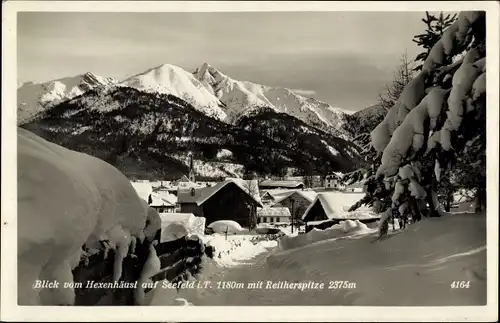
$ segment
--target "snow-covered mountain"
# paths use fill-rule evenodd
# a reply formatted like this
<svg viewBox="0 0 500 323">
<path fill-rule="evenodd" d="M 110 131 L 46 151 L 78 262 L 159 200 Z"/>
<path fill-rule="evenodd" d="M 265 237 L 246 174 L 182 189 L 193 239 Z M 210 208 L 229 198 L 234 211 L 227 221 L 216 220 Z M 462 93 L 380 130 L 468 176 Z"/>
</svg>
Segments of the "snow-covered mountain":
<svg viewBox="0 0 500 323">
<path fill-rule="evenodd" d="M 80 95 L 91 89 L 98 87 L 106 87 L 114 85 L 118 82 L 112 78 L 99 76 L 89 72 L 81 75 L 63 78 L 43 83 L 28 82 L 19 86 L 17 91 L 18 107 L 18 123 L 21 124 L 27 122 L 41 112 L 59 103 Z"/>
<path fill-rule="evenodd" d="M 256 114 L 265 109 L 271 109 L 279 113 L 285 113 L 294 117 L 313 127 L 323 130 L 345 139 L 350 139 L 349 135 L 344 126 L 347 115 L 343 110 L 312 98 L 301 96 L 286 88 L 272 87 L 246 81 L 239 81 L 232 78 L 206 63 L 192 73 L 177 66 L 167 64 L 161 65 L 130 77 L 120 82 L 110 78 L 102 78 L 90 73 L 40 84 L 32 83 L 26 83 L 18 89 L 19 111 L 19 119 L 23 121 L 32 117 L 38 113 L 55 104 L 75 97 L 97 86 L 118 86 L 135 88 L 141 91 L 152 93 L 170 94 L 190 103 L 193 107 L 204 114 L 229 124 L 235 124 L 243 117 Z"/>
<path fill-rule="evenodd" d="M 264 108 L 270 108 L 277 112 L 289 114 L 310 125 L 336 134 L 345 137 L 342 127 L 345 121 L 345 113 L 339 108 L 335 108 L 326 103 L 314 99 L 301 96 L 286 88 L 271 87 L 246 81 L 239 81 L 231 78 L 210 65 L 205 63 L 193 73 L 187 71 L 177 66 L 166 64 L 153 68 L 124 80 L 121 85 L 145 91 L 171 94 L 183 99 L 192 104 L 195 108 L 204 113 L 227 123 L 234 124 L 244 116 L 255 113 Z"/>
<path fill-rule="evenodd" d="M 284 174 L 289 168 L 313 174 L 328 174 L 335 171 L 350 172 L 363 165 L 359 148 L 348 141 L 313 127 L 292 116 L 267 108 L 241 118 L 233 125 L 208 116 L 185 101 L 171 94 L 153 93 L 123 86 L 117 86 L 104 90 L 96 88 L 74 98 L 60 103 L 26 123 L 22 127 L 65 147 L 85 152 L 109 162 L 130 176 L 150 176 L 168 179 L 178 178 L 189 171 L 186 163 L 178 158 L 190 154 L 201 163 L 196 176 L 229 176 L 234 177 L 244 170 L 249 173 L 277 175 Z"/>
<path fill-rule="evenodd" d="M 246 81 L 239 81 L 233 79 L 206 63 L 205 63 L 192 74 L 221 102 L 226 106 L 227 117 L 225 121 L 232 124 L 242 117 L 265 107 L 270 108 L 278 112 L 285 113 L 293 116 L 309 125 L 331 132 L 332 131 L 337 135 L 342 134 L 342 125 L 345 121 L 345 113 L 339 108 L 335 108 L 326 103 L 317 100 L 312 98 L 307 98 L 297 94 L 289 89 L 262 85 Z"/>
<path fill-rule="evenodd" d="M 220 101 L 199 81 L 190 73 L 179 67 L 173 65 L 165 64 L 128 78 L 121 82 L 120 85 L 135 88 L 143 91 L 174 95 L 188 102 L 201 112 L 207 115 L 223 121 L 227 118 L 226 114 Z"/>
</svg>

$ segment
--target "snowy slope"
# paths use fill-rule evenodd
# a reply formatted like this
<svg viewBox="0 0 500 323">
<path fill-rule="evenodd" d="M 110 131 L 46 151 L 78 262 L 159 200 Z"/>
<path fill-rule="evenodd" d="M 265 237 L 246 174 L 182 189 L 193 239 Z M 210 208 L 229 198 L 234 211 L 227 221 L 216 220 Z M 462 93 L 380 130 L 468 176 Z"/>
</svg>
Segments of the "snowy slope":
<svg viewBox="0 0 500 323">
<path fill-rule="evenodd" d="M 121 85 L 130 87 L 149 92 L 155 92 L 167 94 L 171 94 L 185 100 L 191 104 L 198 110 L 209 116 L 216 118 L 222 121 L 227 117 L 219 100 L 203 85 L 190 73 L 175 65 L 164 64 L 128 78 L 121 83 Z"/>
<path fill-rule="evenodd" d="M 262 85 L 246 81 L 241 81 L 235 80 L 225 75 L 218 70 L 206 63 L 205 63 L 193 73 L 197 80 L 211 93 L 226 106 L 227 117 L 226 121 L 230 123 L 237 122 L 239 118 L 250 113 L 254 113 L 260 109 L 266 107 L 270 108 L 278 112 L 289 114 L 310 125 L 324 130 L 331 131 L 338 135 L 342 134 L 341 127 L 345 121 L 345 113 L 339 108 L 332 107 L 326 103 L 318 101 L 314 99 L 301 96 L 286 88 L 272 87 Z"/>
<path fill-rule="evenodd" d="M 157 176 L 166 179 L 175 179 L 187 173 L 188 169 L 185 159 L 188 150 L 194 154 L 196 177 L 241 177 L 243 168 L 262 173 L 278 173 L 278 167 L 308 168 L 318 172 L 341 171 L 348 172 L 363 164 L 355 147 L 349 142 L 309 126 L 292 116 L 272 110 L 241 119 L 238 125 L 231 125 L 205 115 L 174 95 L 141 91 L 130 87 L 115 86 L 105 90 L 93 89 L 75 98 L 62 102 L 48 110 L 39 118 L 21 126 L 57 144 L 107 160 L 132 178 L 153 178 Z M 216 158 L 221 149 L 225 149 L 223 158 Z"/>
<path fill-rule="evenodd" d="M 175 297 L 184 297 L 196 306 L 238 305 L 242 306 L 257 305 L 322 306 L 447 306 L 486 305 L 486 214 L 469 214 L 427 219 L 411 226 L 403 232 L 395 234 L 388 239 L 374 243 L 371 234 L 320 241 L 290 250 L 274 250 L 270 254 L 257 256 L 253 264 L 221 271 L 208 265 L 198 279 L 213 281 L 214 287 L 205 289 L 185 289 L 171 295 L 169 290 L 160 288 L 154 291 L 152 305 L 170 305 Z M 304 288 L 309 281 L 325 284 L 321 289 L 266 288 L 268 281 L 273 282 L 303 283 Z M 216 281 L 232 281 L 245 283 L 264 281 L 264 288 L 247 288 L 217 289 Z M 469 288 L 457 289 L 451 288 L 452 281 L 470 281 Z M 339 287 L 334 281 L 354 283 L 351 287 Z"/>
<path fill-rule="evenodd" d="M 32 119 L 38 114 L 46 109 L 66 100 L 73 98 L 82 94 L 91 89 L 98 87 L 104 87 L 116 84 L 117 81 L 111 78 L 105 78 L 89 72 L 81 75 L 59 79 L 44 83 L 38 83 L 28 82 L 21 85 L 17 90 L 18 106 L 18 124 L 22 124 Z"/>
</svg>

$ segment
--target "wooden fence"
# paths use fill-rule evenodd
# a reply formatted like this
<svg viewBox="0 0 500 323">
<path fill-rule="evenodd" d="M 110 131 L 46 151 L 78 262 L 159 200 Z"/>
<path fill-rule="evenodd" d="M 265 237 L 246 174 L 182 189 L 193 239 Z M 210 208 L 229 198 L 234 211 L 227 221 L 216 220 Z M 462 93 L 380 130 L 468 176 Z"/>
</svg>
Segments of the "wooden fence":
<svg viewBox="0 0 500 323">
<path fill-rule="evenodd" d="M 102 305 L 106 306 L 115 305 L 134 305 L 134 288 L 86 288 L 88 280 L 97 283 L 112 283 L 114 256 L 114 252 L 110 251 L 104 260 L 104 251 L 99 253 L 91 256 L 86 264 L 82 262 L 73 272 L 75 283 L 82 283 L 83 288 L 75 288 L 76 299 L 74 304 L 79 306 Z M 168 280 L 173 283 L 187 279 L 188 272 L 194 275 L 200 271 L 203 255 L 213 257 L 213 249 L 204 245 L 201 240 L 190 240 L 184 237 L 177 240 L 158 244 L 155 248 L 161 263 L 161 271 L 152 277 L 152 281 Z M 149 251 L 148 242 L 136 245 L 135 257 L 128 256 L 123 260 L 122 275 L 120 281 L 133 283 L 138 280 Z M 145 289 L 146 293 L 151 290 Z"/>
</svg>

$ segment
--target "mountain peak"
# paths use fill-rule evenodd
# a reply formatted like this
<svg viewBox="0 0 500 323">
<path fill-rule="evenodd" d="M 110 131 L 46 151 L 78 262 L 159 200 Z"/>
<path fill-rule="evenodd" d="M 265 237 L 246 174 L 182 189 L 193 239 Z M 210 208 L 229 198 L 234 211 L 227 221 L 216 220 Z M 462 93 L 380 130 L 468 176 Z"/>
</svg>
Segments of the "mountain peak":
<svg viewBox="0 0 500 323">
<path fill-rule="evenodd" d="M 205 81 L 209 83 L 209 84 L 213 84 L 221 80 L 226 76 L 223 74 L 217 69 L 212 66 L 208 63 L 204 62 L 195 72 L 194 75 L 198 80 L 202 82 Z"/>
</svg>

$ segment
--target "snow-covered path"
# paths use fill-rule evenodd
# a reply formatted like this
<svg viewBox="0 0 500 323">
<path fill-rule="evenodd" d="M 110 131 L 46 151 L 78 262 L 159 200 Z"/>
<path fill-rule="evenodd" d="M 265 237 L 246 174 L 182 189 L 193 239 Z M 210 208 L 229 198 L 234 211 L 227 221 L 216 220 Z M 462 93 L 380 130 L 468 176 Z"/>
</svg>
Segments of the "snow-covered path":
<svg viewBox="0 0 500 323">
<path fill-rule="evenodd" d="M 373 243 L 373 235 L 367 235 L 351 239 L 328 240 L 289 250 L 274 249 L 253 259 L 253 264 L 246 264 L 231 268 L 215 268 L 208 264 L 200 281 L 211 281 L 212 288 L 202 289 L 185 289 L 178 292 L 159 288 L 155 292 L 151 305 L 178 305 L 177 297 L 185 298 L 195 305 L 364 305 L 399 306 L 466 305 L 484 305 L 486 301 L 486 216 L 465 214 L 433 219 L 427 219 L 411 226 L 406 231 L 391 236 L 385 240 Z M 324 283 L 323 289 L 298 290 L 282 289 L 249 289 L 247 283 L 263 280 L 265 288 L 267 281 L 303 282 Z M 225 289 L 217 288 L 217 282 L 229 282 L 244 283 L 245 288 Z M 328 289 L 330 281 L 348 281 L 349 287 Z M 469 282 L 469 288 L 451 288 L 453 281 Z"/>
</svg>

